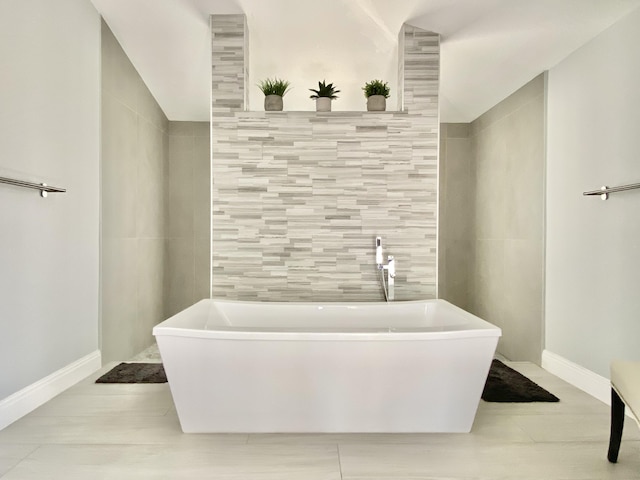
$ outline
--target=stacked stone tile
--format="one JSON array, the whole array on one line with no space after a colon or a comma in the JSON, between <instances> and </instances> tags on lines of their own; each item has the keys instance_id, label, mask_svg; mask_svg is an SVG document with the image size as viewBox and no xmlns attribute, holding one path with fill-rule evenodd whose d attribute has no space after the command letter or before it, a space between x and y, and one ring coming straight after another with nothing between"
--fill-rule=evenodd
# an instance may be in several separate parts
<instances>
[{"instance_id":1,"label":"stacked stone tile","mask_svg":"<svg viewBox=\"0 0 640 480\"><path fill-rule=\"evenodd\" d=\"M211 17L213 40L212 133L213 211L213 297L246 300L277 301L383 301L374 254L374 237L382 236L386 254L394 255L397 261L396 298L402 300L436 297L438 94L439 36L405 25L400 35L404 96L403 112L246 112L246 23L243 15L215 15Z\"/></svg>"}]
</instances>

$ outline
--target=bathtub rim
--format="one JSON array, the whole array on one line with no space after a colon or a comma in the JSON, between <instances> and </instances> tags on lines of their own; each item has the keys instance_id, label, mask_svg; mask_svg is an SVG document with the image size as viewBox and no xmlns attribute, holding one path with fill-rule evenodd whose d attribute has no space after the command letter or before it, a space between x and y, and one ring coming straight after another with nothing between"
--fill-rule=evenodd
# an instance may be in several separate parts
<instances>
[{"instance_id":1,"label":"bathtub rim","mask_svg":"<svg viewBox=\"0 0 640 480\"><path fill-rule=\"evenodd\" d=\"M153 335L158 338L163 336L225 340L258 341L436 341L446 339L501 337L502 333L500 328L442 299L414 300L389 303L383 302L269 302L241 301L214 298L201 300L165 320L153 328ZM337 330L333 328L327 331L317 327L284 330L280 327L273 328L265 327L257 328L216 326L213 330L179 325L189 315L197 315L212 302L253 305L261 303L272 306L292 306L319 305L344 306L377 306L381 308L391 308L395 305L431 303L442 305L452 310L457 314L472 319L475 325L470 328L455 330L427 330L423 328L365 328Z\"/></svg>"}]
</instances>

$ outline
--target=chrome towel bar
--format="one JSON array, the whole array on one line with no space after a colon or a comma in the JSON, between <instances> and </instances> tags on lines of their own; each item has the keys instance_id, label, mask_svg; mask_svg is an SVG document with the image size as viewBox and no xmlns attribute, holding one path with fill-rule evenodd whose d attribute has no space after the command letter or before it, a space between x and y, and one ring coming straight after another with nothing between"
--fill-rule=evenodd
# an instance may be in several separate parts
<instances>
[{"instance_id":1,"label":"chrome towel bar","mask_svg":"<svg viewBox=\"0 0 640 480\"><path fill-rule=\"evenodd\" d=\"M610 193L615 193L635 189L640 189L640 183L636 183L632 184L615 187L610 187L604 186L599 190L583 192L583 196L599 195L602 200L607 200Z\"/></svg>"},{"instance_id":2,"label":"chrome towel bar","mask_svg":"<svg viewBox=\"0 0 640 480\"><path fill-rule=\"evenodd\" d=\"M42 197L46 197L48 193L62 193L66 192L66 189L57 187L49 186L44 183L36 183L3 177L0 177L0 183L12 185L27 188L39 190Z\"/></svg>"}]
</instances>

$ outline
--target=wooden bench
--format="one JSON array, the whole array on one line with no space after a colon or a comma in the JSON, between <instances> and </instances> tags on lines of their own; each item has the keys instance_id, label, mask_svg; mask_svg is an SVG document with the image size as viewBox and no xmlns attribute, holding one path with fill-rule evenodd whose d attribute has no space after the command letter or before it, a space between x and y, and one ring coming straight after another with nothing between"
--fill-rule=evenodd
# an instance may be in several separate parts
<instances>
[{"instance_id":1,"label":"wooden bench","mask_svg":"<svg viewBox=\"0 0 640 480\"><path fill-rule=\"evenodd\" d=\"M623 429L625 413L625 405L629 407L635 418L638 422L640 411L640 362L628 361L613 361L611 364L611 393L612 397L611 412L611 423L610 440L608 454L608 460L613 463L617 462Z\"/></svg>"}]
</instances>

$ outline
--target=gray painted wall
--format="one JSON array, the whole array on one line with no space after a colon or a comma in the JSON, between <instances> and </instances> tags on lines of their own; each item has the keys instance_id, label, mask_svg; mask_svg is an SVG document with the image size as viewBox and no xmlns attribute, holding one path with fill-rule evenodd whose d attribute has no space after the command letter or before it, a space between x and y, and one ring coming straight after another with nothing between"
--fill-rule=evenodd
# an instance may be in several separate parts
<instances>
[{"instance_id":1,"label":"gray painted wall","mask_svg":"<svg viewBox=\"0 0 640 480\"><path fill-rule=\"evenodd\" d=\"M152 327L165 318L166 247L169 193L169 122L106 24L102 22L102 199L102 266L101 270L102 310L101 340L103 361L126 360L153 343Z\"/></svg>"},{"instance_id":2,"label":"gray painted wall","mask_svg":"<svg viewBox=\"0 0 640 480\"><path fill-rule=\"evenodd\" d=\"M618 193L603 202L597 197L582 197L582 191L599 189L602 185L614 186L640 182L640 98L638 86L640 75L640 57L634 46L640 44L640 10L636 10L549 71L548 85L547 218L546 349L605 377L609 377L609 362L615 358L640 361L640 190Z\"/></svg>"},{"instance_id":3,"label":"gray painted wall","mask_svg":"<svg viewBox=\"0 0 640 480\"><path fill-rule=\"evenodd\" d=\"M404 104L404 112L338 112L319 114L312 112L244 112L246 88L246 26L243 15L212 16L213 50L212 162L213 178L213 296L270 301L322 300L333 301L384 300L374 262L374 236L382 236L386 254L394 255L398 263L396 298L400 300L436 297L436 254L439 43L439 36L406 25L400 35L401 69Z\"/></svg>"},{"instance_id":4,"label":"gray painted wall","mask_svg":"<svg viewBox=\"0 0 640 480\"><path fill-rule=\"evenodd\" d=\"M210 124L206 122L169 122L169 214L167 279L165 297L165 316L168 317L204 298L210 298L211 262L211 203L210 150Z\"/></svg>"},{"instance_id":5,"label":"gray painted wall","mask_svg":"<svg viewBox=\"0 0 640 480\"><path fill-rule=\"evenodd\" d=\"M503 334L497 350L510 360L540 362L543 342L544 233L545 189L545 75L540 75L471 123L471 136L473 153L472 172L475 192L473 238L474 243L471 275L470 304L472 312L502 328Z\"/></svg>"},{"instance_id":6,"label":"gray painted wall","mask_svg":"<svg viewBox=\"0 0 640 480\"><path fill-rule=\"evenodd\" d=\"M52 194L44 200L36 191L0 184L0 400L98 349L99 205L100 17L89 2L82 0L3 0L0 4L0 30L5 41L0 42L0 63L2 67L2 87L0 91L0 175L60 186L68 189L66 194Z\"/></svg>"}]
</instances>

